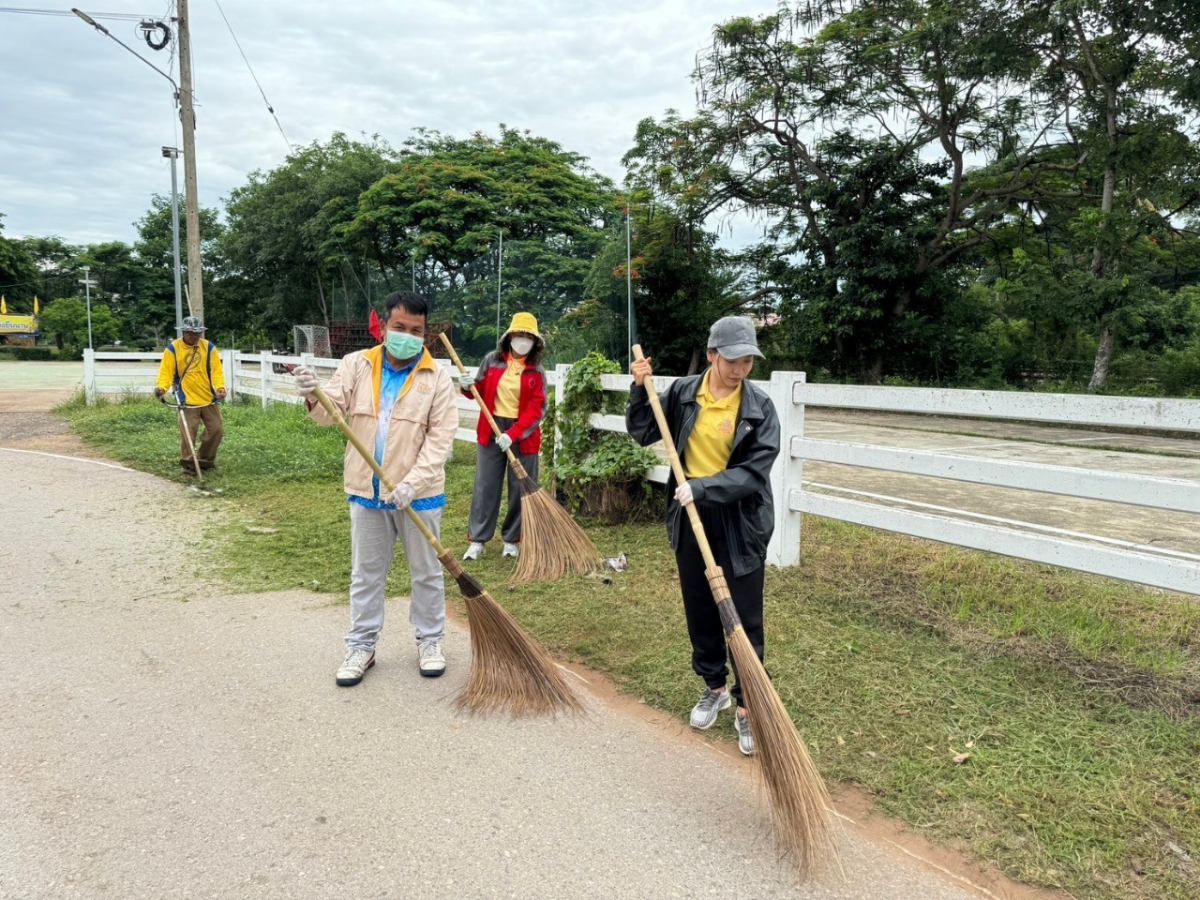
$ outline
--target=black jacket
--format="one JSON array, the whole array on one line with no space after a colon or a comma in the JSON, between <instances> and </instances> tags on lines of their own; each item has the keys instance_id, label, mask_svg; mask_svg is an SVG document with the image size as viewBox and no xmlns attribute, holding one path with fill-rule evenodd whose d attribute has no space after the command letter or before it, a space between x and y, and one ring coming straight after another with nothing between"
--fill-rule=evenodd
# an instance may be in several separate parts
<instances>
[{"instance_id":1,"label":"black jacket","mask_svg":"<svg viewBox=\"0 0 1200 900\"><path fill-rule=\"evenodd\" d=\"M768 545L774 528L774 514L770 475L773 464L780 450L780 424L775 408L766 393L747 381L743 385L731 457L726 468L712 476L692 480L694 501L702 506L718 508L732 558L733 575L740 577L764 565ZM681 459L685 458L686 446L701 409L697 396L704 374L677 379L660 397L667 422ZM626 427L632 438L644 447L662 439L645 389L635 384L631 388L626 414ZM668 482L667 526L672 547L678 550L684 510L674 498L676 483L673 473Z\"/></svg>"}]
</instances>

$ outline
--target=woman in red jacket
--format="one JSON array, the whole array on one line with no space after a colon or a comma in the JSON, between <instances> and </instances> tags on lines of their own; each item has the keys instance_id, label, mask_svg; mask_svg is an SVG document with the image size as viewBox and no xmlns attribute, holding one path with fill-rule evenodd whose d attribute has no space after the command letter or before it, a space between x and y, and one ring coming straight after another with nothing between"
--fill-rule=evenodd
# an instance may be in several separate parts
<instances>
[{"instance_id":1,"label":"woman in red jacket","mask_svg":"<svg viewBox=\"0 0 1200 900\"><path fill-rule=\"evenodd\" d=\"M495 534L506 470L508 487L508 510L501 529L504 557L517 557L521 538L521 496L518 479L508 467L506 451L511 447L534 482L538 478L541 424L547 409L547 380L540 363L545 343L538 330L536 318L530 313L521 312L514 315L496 350L484 357L475 376L462 375L460 381L464 394L470 397L473 384L504 434L497 438L484 416L480 416L477 431L477 467L468 525L469 547L464 555L464 560L475 560L483 555L486 544Z\"/></svg>"}]
</instances>

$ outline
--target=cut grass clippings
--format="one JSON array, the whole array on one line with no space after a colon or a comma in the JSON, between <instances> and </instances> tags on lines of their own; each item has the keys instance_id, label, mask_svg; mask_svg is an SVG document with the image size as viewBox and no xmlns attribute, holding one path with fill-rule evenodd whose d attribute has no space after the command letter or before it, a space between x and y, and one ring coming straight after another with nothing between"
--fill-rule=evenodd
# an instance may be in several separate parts
<instances>
[{"instance_id":1,"label":"cut grass clippings","mask_svg":"<svg viewBox=\"0 0 1200 900\"><path fill-rule=\"evenodd\" d=\"M767 570L767 667L826 778L867 788L885 809L932 839L962 849L1026 883L1064 888L1077 898L1194 900L1200 893L1200 607L1191 598L806 516L800 567ZM220 470L210 481L226 490L221 498L188 497L214 510L206 566L238 590L312 589L344 596L349 582L349 522L341 482L342 439L282 403L265 410L249 405L228 406ZM514 565L492 549L471 571L552 653L602 671L628 692L683 719L699 694L700 683L692 674L674 562L661 522L587 526L602 554L627 553L630 570L611 579L569 577L556 584L506 588ZM86 407L76 402L61 409L85 441L127 464L178 480L178 435L171 412L145 400ZM459 443L449 468L443 538L454 549L463 548L475 453ZM407 594L407 573L400 553L390 581L391 594ZM731 719L713 731L732 740Z\"/></svg>"}]
</instances>

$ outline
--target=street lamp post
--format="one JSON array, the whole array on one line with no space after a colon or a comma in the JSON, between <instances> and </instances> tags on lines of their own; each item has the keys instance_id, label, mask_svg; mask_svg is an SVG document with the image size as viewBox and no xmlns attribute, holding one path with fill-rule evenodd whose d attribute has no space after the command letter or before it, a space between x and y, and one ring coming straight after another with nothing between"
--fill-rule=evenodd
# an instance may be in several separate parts
<instances>
[{"instance_id":1,"label":"street lamp post","mask_svg":"<svg viewBox=\"0 0 1200 900\"><path fill-rule=\"evenodd\" d=\"M195 124L190 64L190 43L186 0L177 0L180 12L176 20L180 44L180 70L182 89L171 77L135 52L90 16L76 8L71 8L73 13L101 34L111 39L170 82L174 90L174 98L181 111L184 151L189 280L189 307L196 316L203 318L202 271L199 229L199 210L196 186L194 132ZM173 202L178 206L174 196L176 175L175 164L179 151L173 149L172 162ZM177 313L181 312L178 262L176 266ZM181 314L177 314L177 334L182 334ZM163 148L163 156L168 157L168 148ZM173 213L173 219L177 219L177 208Z\"/></svg>"},{"instance_id":2,"label":"street lamp post","mask_svg":"<svg viewBox=\"0 0 1200 900\"><path fill-rule=\"evenodd\" d=\"M180 152L176 148L162 147L163 156L171 159L172 207L172 232L175 302L176 324L177 339L182 337L182 303L181 270L179 238L179 221L177 175L177 160Z\"/></svg>"},{"instance_id":3,"label":"street lamp post","mask_svg":"<svg viewBox=\"0 0 1200 900\"><path fill-rule=\"evenodd\" d=\"M88 333L88 347L90 351L93 347L92 326L92 321L90 307L90 288L93 283L90 279L90 266L83 266L84 278L80 283L85 284L85 291L87 315Z\"/></svg>"}]
</instances>

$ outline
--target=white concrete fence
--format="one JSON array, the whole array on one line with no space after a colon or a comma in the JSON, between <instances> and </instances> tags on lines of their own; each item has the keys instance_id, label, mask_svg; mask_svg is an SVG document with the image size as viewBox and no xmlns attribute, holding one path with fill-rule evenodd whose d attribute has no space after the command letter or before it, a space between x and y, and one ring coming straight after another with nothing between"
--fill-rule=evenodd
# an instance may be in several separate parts
<instances>
[{"instance_id":1,"label":"white concrete fence","mask_svg":"<svg viewBox=\"0 0 1200 900\"><path fill-rule=\"evenodd\" d=\"M825 484L821 491L805 490L803 463L808 460L1197 515L1200 511L1200 482L1023 461L986 459L933 450L916 450L804 437L804 419L807 406L1085 426L1200 433L1200 401L981 391L806 384L804 373L774 372L769 381L756 381L770 396L780 416L783 449L772 473L777 522L768 561L788 567L799 563L801 519L806 513L1191 594L1200 594L1200 556L967 511L911 502L905 504L929 511L916 511L862 499L873 495ZM299 403L287 367L304 364L328 378L338 360L227 351L223 352L230 395L258 396L264 407L270 402ZM97 394L151 393L160 355L86 352L84 388L91 403ZM456 437L474 443L475 403L460 396L458 404L464 423ZM600 430L625 432L623 416L594 415L591 423ZM604 390L627 394L633 379L626 374L602 377ZM568 366L560 365L547 374L560 402ZM663 484L669 472L664 464L649 470L648 479ZM665 388L673 379L657 376L658 387Z\"/></svg>"}]
</instances>

